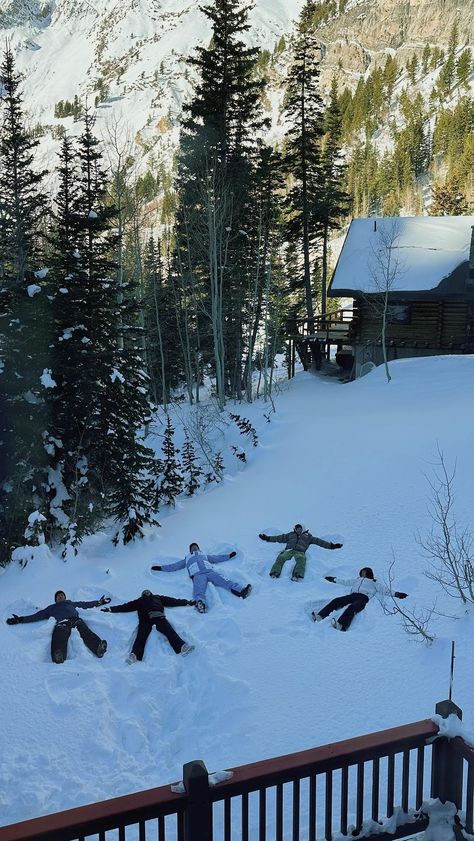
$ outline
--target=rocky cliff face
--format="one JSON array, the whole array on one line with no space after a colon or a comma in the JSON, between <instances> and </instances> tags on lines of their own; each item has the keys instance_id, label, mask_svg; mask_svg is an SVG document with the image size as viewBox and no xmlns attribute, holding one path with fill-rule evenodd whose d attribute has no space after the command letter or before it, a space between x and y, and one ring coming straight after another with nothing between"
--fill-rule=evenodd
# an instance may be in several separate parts
<instances>
[{"instance_id":1,"label":"rocky cliff face","mask_svg":"<svg viewBox=\"0 0 474 841\"><path fill-rule=\"evenodd\" d=\"M415 53L420 55L426 43L446 47L453 24L457 22L460 44L472 45L474 41L474 0L386 0L349 0L345 11L318 27L325 53L323 78L327 79L334 72L350 81L354 76L365 72L371 64L376 64L385 59L387 53L396 54L402 66Z\"/></svg>"}]
</instances>

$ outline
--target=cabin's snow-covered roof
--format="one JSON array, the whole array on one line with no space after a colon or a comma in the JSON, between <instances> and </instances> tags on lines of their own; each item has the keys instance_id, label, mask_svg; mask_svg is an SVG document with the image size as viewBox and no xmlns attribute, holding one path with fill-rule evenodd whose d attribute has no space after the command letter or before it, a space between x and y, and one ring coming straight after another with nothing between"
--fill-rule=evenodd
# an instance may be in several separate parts
<instances>
[{"instance_id":1,"label":"cabin's snow-covered roof","mask_svg":"<svg viewBox=\"0 0 474 841\"><path fill-rule=\"evenodd\" d=\"M351 224L332 279L330 290L333 295L349 294L353 292L375 293L384 288L383 268L386 264L387 239L393 243L391 251L392 267L396 262L398 269L390 281L390 291L412 292L433 290L458 267L469 260L471 228L474 224L474 216L440 217L377 217L354 219Z\"/></svg>"}]
</instances>

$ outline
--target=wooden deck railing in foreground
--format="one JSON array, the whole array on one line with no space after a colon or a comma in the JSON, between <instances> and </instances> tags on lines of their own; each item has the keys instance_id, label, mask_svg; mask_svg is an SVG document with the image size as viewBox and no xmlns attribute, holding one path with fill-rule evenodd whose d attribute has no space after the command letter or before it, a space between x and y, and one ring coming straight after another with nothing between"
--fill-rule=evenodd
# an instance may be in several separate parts
<instances>
[{"instance_id":1,"label":"wooden deck railing in foreground","mask_svg":"<svg viewBox=\"0 0 474 841\"><path fill-rule=\"evenodd\" d=\"M467 833L473 834L474 750L459 738L449 739L438 735L438 727L430 718L419 722L296 753L235 768L232 779L210 788L206 768L201 761L188 763L183 770L186 794L173 794L168 786L137 793L0 828L0 841L130 841L319 841L370 834L372 841L406 838L424 830L429 821L421 809L423 802L430 798L453 802L458 810L457 835L463 825ZM453 713L461 717L461 710L448 700L437 705L436 712L444 718Z\"/></svg>"}]
</instances>

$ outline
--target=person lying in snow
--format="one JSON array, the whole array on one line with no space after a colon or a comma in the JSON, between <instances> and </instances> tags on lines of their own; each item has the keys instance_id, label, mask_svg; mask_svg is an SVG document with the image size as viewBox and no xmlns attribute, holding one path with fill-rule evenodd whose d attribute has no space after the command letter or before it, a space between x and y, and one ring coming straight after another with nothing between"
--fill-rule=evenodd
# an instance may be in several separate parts
<instances>
[{"instance_id":1,"label":"person lying in snow","mask_svg":"<svg viewBox=\"0 0 474 841\"><path fill-rule=\"evenodd\" d=\"M333 576L324 576L327 581L351 587L351 592L347 595L335 598L317 612L313 611L312 616L314 621L320 621L325 618L332 612L342 608L346 608L338 620L333 620L333 625L337 630L345 631L349 628L354 616L365 608L369 600L376 594L391 595L391 590L376 581L373 571L370 567L365 567L360 570L358 578L346 580L337 578ZM402 599L407 597L406 593L395 591L394 596Z\"/></svg>"},{"instance_id":2,"label":"person lying in snow","mask_svg":"<svg viewBox=\"0 0 474 841\"><path fill-rule=\"evenodd\" d=\"M260 539L270 542L286 543L285 550L281 551L277 557L269 573L272 578L276 578L280 577L283 566L286 561L294 557L295 563L291 577L293 581L302 580L305 574L307 557L305 553L308 547L312 544L317 545L323 548L332 550L342 548L343 544L329 542L314 536L301 524L296 524L291 532L274 536L269 536L263 533L259 534Z\"/></svg>"},{"instance_id":3,"label":"person lying in snow","mask_svg":"<svg viewBox=\"0 0 474 841\"><path fill-rule=\"evenodd\" d=\"M139 619L138 629L131 653L127 659L128 664L132 664L143 659L146 642L153 627L167 638L175 653L185 655L194 650L194 646L188 644L180 637L165 617L164 608L169 607L195 605L194 601L179 599L164 595L152 594L150 590L143 590L140 597L132 601L116 606L102 608L102 611L116 613L137 611Z\"/></svg>"},{"instance_id":4,"label":"person lying in snow","mask_svg":"<svg viewBox=\"0 0 474 841\"><path fill-rule=\"evenodd\" d=\"M106 604L111 600L103 595L99 600L89 601L72 601L67 599L64 591L58 590L55 594L55 603L31 615L19 616L15 614L5 622L10 625L33 622L53 617L56 621L51 640L51 657L54 662L59 664L64 662L67 657L67 647L72 628L77 629L86 647L99 658L103 656L107 649L107 641L99 638L80 617L76 608L86 609Z\"/></svg>"},{"instance_id":5,"label":"person lying in snow","mask_svg":"<svg viewBox=\"0 0 474 841\"><path fill-rule=\"evenodd\" d=\"M251 584L244 586L236 582L232 582L213 570L211 565L226 561L236 556L236 551L219 555L207 555L203 553L197 543L191 543L189 547L189 553L183 560L163 566L157 565L151 566L152 570L169 572L182 569L186 567L193 582L193 597L195 601L197 610L201 613L207 612L206 590L209 582L217 586L228 590L234 595L245 599L251 593Z\"/></svg>"}]
</instances>

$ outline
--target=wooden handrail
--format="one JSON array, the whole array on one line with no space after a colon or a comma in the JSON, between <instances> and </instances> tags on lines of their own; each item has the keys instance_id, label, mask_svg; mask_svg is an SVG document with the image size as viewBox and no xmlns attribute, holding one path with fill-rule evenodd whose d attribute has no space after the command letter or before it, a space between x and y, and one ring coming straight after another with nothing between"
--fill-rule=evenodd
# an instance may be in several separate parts
<instances>
[{"instance_id":1,"label":"wooden handrail","mask_svg":"<svg viewBox=\"0 0 474 841\"><path fill-rule=\"evenodd\" d=\"M430 718L409 725L405 725L295 753L253 763L233 769L233 776L231 780L220 783L218 787L211 789L211 800L216 801L231 796L289 781L316 773L322 773L373 759L424 745L438 735L438 727Z\"/></svg>"},{"instance_id":2,"label":"wooden handrail","mask_svg":"<svg viewBox=\"0 0 474 841\"><path fill-rule=\"evenodd\" d=\"M57 841L67 841L83 836L113 829L120 825L131 824L161 816L184 812L188 795L172 793L169 784L100 802L82 806L21 822L0 828L0 841Z\"/></svg>"}]
</instances>

